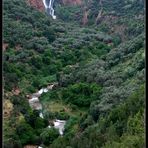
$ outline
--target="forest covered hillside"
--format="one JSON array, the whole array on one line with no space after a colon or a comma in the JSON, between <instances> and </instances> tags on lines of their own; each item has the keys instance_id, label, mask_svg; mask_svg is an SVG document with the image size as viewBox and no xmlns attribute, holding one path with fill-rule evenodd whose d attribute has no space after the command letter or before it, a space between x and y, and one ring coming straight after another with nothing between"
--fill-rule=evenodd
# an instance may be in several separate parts
<instances>
[{"instance_id":1,"label":"forest covered hillside","mask_svg":"<svg viewBox=\"0 0 148 148\"><path fill-rule=\"evenodd\" d=\"M57 18L54 21L51 16L46 13L42 0L3 0L3 87L4 91L3 104L3 144L4 148L25 148L29 147L56 148L140 148L145 147L145 34L144 25L145 9L143 0L60 0L54 2L55 14ZM65 121L64 131L62 137L58 129L53 126L56 119ZM39 98L37 107L41 105L42 109L33 109L30 102L33 97ZM48 88L48 91L36 97L42 88Z\"/></svg>"}]
</instances>

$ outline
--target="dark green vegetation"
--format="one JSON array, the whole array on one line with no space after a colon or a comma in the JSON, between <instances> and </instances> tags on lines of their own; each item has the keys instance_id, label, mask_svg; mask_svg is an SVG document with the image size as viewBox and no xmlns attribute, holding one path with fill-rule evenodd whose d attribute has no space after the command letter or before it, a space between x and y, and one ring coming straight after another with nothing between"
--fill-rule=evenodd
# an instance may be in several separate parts
<instances>
[{"instance_id":1,"label":"dark green vegetation","mask_svg":"<svg viewBox=\"0 0 148 148\"><path fill-rule=\"evenodd\" d=\"M82 8L78 6L64 6L60 5L56 6L56 10L58 17L54 22L50 17L27 5L24 0L4 0L3 23L3 43L9 45L3 53L4 101L10 100L13 107L12 111L6 116L4 116L4 148L20 148L27 144L40 145L44 147L57 148L142 148L145 144L144 135L145 89L145 46L143 1L135 0L131 1L125 0L103 1L102 5L104 13L100 22L95 22L95 18L101 9L96 0L93 0L89 5L86 0L85 6L90 10L87 26L82 26L81 22L82 18L81 14ZM44 107L43 111L46 119L39 118L39 111L33 111L29 106L26 94L32 94L42 87L46 86L52 82L58 82L59 86L45 94L42 95L40 99ZM57 130L46 128L49 124L48 120L51 120L55 118L62 119L66 119L67 123L65 127L65 132L63 137L59 136ZM16 95L12 92L16 89L20 89L20 94ZM115 19L108 20L107 15ZM10 109L4 106L7 111Z\"/></svg>"}]
</instances>

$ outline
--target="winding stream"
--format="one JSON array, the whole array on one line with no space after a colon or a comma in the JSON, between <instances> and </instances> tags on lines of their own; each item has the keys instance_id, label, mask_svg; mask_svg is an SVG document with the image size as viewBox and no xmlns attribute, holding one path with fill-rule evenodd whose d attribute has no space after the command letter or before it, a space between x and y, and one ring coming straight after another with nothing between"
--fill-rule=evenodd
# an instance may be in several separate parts
<instances>
[{"instance_id":1,"label":"winding stream","mask_svg":"<svg viewBox=\"0 0 148 148\"><path fill-rule=\"evenodd\" d=\"M30 107L34 110L39 110L40 112L39 116L42 118L44 118L44 116L42 112L42 104L40 102L39 97L44 93L49 92L47 91L52 90L55 84L50 84L52 85L47 86L47 88L43 88L41 89L37 92L31 95L31 99L29 99L29 103ZM61 120L55 119L54 123L53 121L54 125L54 129L55 128L59 130L59 134L62 135L64 134L64 127L66 123L66 122L65 120ZM48 127L49 128L51 128L50 124Z\"/></svg>"}]
</instances>

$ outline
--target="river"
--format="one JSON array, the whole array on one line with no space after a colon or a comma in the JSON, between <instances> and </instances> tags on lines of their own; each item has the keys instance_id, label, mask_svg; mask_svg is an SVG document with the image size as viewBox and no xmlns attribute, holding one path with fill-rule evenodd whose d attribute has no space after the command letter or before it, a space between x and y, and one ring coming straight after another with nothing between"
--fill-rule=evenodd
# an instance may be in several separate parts
<instances>
[{"instance_id":1,"label":"river","mask_svg":"<svg viewBox=\"0 0 148 148\"><path fill-rule=\"evenodd\" d=\"M44 116L42 112L42 108L43 108L41 103L40 102L39 97L44 93L49 92L47 91L52 90L55 84L51 84L46 87L48 88L42 88L38 91L36 93L32 94L30 100L29 98L29 103L30 107L34 110L39 110L40 112L39 116L42 118L44 118ZM58 129L60 135L62 136L64 133L64 127L66 123L66 122L65 120L61 120L55 119L53 123L54 123L54 128ZM50 124L48 127L49 128L51 128Z\"/></svg>"}]
</instances>

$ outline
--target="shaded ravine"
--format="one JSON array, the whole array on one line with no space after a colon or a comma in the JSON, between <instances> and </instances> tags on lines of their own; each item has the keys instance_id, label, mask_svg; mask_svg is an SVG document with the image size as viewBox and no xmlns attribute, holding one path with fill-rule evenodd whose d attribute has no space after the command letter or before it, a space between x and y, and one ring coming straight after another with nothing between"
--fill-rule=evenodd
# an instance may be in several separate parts
<instances>
[{"instance_id":1,"label":"shaded ravine","mask_svg":"<svg viewBox=\"0 0 148 148\"><path fill-rule=\"evenodd\" d=\"M39 116L42 118L44 118L44 116L42 110L43 108L41 103L40 102L39 97L44 93L49 92L47 91L52 90L55 85L56 84L51 84L46 87L48 88L43 88L41 89L37 92L31 95L30 100L29 98L29 103L30 107L34 110L39 110L40 112ZM59 134L62 136L64 133L64 127L66 123L66 122L65 120L61 120L55 119L53 123L54 123L54 126L53 127L59 130ZM50 124L48 127L49 128L51 128Z\"/></svg>"}]
</instances>

